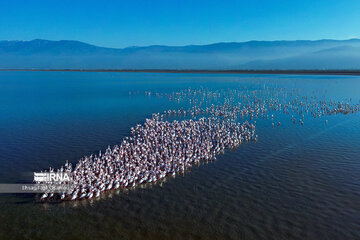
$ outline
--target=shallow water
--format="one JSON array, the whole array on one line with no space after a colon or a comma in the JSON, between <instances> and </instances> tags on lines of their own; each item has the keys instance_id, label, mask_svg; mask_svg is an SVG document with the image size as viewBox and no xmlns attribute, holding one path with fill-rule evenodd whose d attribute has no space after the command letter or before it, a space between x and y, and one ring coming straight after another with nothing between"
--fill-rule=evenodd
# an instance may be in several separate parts
<instances>
[{"instance_id":1,"label":"shallow water","mask_svg":"<svg viewBox=\"0 0 360 240\"><path fill-rule=\"evenodd\" d=\"M235 150L231 150L218 157L216 162L194 167L183 176L168 178L161 184L149 185L129 191L113 191L96 200L88 200L58 204L38 203L33 194L0 194L0 239L218 239L356 239L360 234L360 114L332 116L318 119L306 117L304 126L292 124L289 117L280 115L276 120L282 122L280 127L272 128L269 120L258 119L255 127L260 141L241 145ZM190 87L195 88L202 87L221 90L231 88L261 89L265 86L298 89L304 94L314 94L322 97L359 103L360 77L337 76L190 74L134 73L12 72L0 72L0 183L32 182L34 172L50 167L58 167L68 160L75 163L82 157L119 143L123 137L130 135L130 127L142 122L153 113L187 105L163 98L144 96L144 91L171 92Z\"/></svg>"}]
</instances>

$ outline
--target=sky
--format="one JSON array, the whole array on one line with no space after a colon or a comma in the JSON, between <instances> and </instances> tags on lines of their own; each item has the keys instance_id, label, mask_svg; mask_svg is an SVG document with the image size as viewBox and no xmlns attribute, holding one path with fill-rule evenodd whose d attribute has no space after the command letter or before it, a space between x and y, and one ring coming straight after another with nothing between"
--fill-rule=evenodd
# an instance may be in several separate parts
<instances>
[{"instance_id":1,"label":"sky","mask_svg":"<svg viewBox=\"0 0 360 240\"><path fill-rule=\"evenodd\" d=\"M100 46L121 48L131 46L164 45L173 45L206 44L218 42L237 42L253 40L298 40L339 39L360 38L360 0L252 0L244 1L224 0L220 1L184 0L104 0L100 1L64 0L0 0L0 40L28 40L37 39L60 40L77 40Z\"/></svg>"}]
</instances>

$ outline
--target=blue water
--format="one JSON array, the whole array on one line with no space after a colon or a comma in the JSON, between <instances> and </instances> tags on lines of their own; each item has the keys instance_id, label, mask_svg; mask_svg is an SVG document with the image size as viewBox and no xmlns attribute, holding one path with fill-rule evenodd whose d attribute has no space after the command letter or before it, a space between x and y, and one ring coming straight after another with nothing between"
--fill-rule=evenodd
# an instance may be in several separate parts
<instances>
[{"instance_id":1,"label":"blue water","mask_svg":"<svg viewBox=\"0 0 360 240\"><path fill-rule=\"evenodd\" d=\"M206 239L357 239L360 235L360 114L330 116L323 119L305 117L303 126L292 124L288 116L277 116L275 121L281 121L281 127L272 128L269 120L257 119L258 142L245 144L220 156L216 162L202 165L194 168L183 176L168 179L162 184L128 191L112 192L98 200L86 200L75 203L47 204L38 203L35 196L30 194L0 194L0 239ZM360 77L342 76L258 75L202 74L50 72L0 72L0 183L32 182L33 172L50 167L58 167L68 160L74 163L80 158L121 142L123 137L129 136L131 127L142 122L154 113L187 105L152 96L145 96L143 91L162 92L172 92L188 88L231 89L245 87L252 90L273 87L299 90L304 95L315 95L323 98L360 103Z\"/></svg>"}]
</instances>

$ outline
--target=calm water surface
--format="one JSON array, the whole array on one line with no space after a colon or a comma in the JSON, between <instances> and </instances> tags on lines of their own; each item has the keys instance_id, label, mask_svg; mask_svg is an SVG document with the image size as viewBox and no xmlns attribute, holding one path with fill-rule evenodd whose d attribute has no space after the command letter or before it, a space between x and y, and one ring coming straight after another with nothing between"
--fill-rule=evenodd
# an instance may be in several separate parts
<instances>
[{"instance_id":1,"label":"calm water surface","mask_svg":"<svg viewBox=\"0 0 360 240\"><path fill-rule=\"evenodd\" d=\"M324 120L305 117L304 125L293 125L288 116L277 116L282 126L271 128L271 121L257 120L258 142L245 144L218 157L216 162L195 167L184 175L166 179L164 183L135 189L130 191L113 191L97 200L89 200L56 204L38 203L34 194L0 194L0 239L333 239L360 239L360 114L327 116L328 124ZM298 89L304 94L314 94L324 98L360 103L360 77L338 76L239 75L203 74L35 72L0 72L0 183L32 182L33 172L50 167L57 168L67 160L76 163L80 158L121 142L122 138L130 135L130 127L142 122L153 113L183 106L167 99L145 96L143 91L172 92L189 87L196 88L223 89L234 88L261 89L265 86Z\"/></svg>"}]
</instances>

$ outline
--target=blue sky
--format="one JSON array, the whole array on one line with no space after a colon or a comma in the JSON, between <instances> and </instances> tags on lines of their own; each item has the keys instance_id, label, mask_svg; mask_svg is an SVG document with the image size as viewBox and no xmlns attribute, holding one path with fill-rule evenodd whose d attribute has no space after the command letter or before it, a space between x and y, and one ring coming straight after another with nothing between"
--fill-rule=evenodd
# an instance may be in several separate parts
<instances>
[{"instance_id":1,"label":"blue sky","mask_svg":"<svg viewBox=\"0 0 360 240\"><path fill-rule=\"evenodd\" d=\"M228 0L217 1L187 0L137 0L119 1L105 0L101 1L61 0L46 0L42 1L30 0L19 1L15 0L2 0L0 4L0 40L29 40L37 38L55 40L69 39L82 41L101 46L115 47L140 46L158 44L172 45L205 44L217 42L223 42L257 40L271 40L322 39L326 38L337 39L344 39L360 37L360 1L356 0L277 0L273 1L259 0L238 1Z\"/></svg>"}]
</instances>

